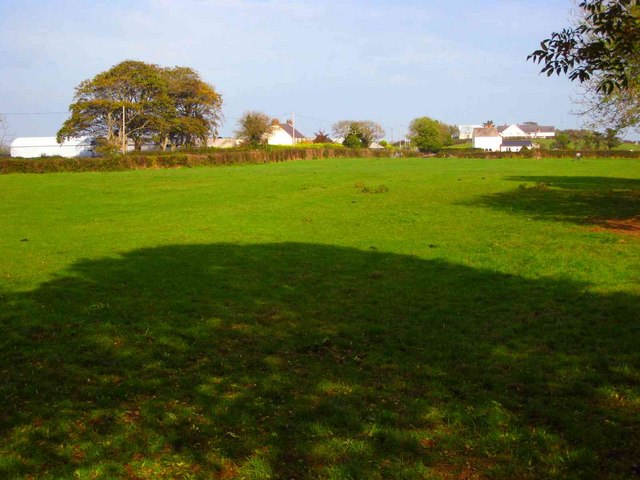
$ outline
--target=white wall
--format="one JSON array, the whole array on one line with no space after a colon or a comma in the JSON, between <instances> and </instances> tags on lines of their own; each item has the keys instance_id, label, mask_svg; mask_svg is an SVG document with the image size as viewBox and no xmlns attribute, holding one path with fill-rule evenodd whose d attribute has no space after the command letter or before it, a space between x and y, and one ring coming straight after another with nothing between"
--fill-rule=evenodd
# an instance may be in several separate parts
<instances>
[{"instance_id":1,"label":"white wall","mask_svg":"<svg viewBox=\"0 0 640 480\"><path fill-rule=\"evenodd\" d=\"M500 149L501 152L519 152L521 151L523 147L521 146L510 146L504 147L506 146L501 146Z\"/></svg>"},{"instance_id":2,"label":"white wall","mask_svg":"<svg viewBox=\"0 0 640 480\"><path fill-rule=\"evenodd\" d=\"M505 138L514 137L527 137L528 135L516 125L514 124L512 125L511 125L501 132L501 136Z\"/></svg>"},{"instance_id":3,"label":"white wall","mask_svg":"<svg viewBox=\"0 0 640 480\"><path fill-rule=\"evenodd\" d=\"M499 151L502 143L502 139L499 135L495 137L474 137L473 142L473 147L491 151Z\"/></svg>"},{"instance_id":4,"label":"white wall","mask_svg":"<svg viewBox=\"0 0 640 480\"><path fill-rule=\"evenodd\" d=\"M293 145L293 140L291 136L281 128L279 126L275 126L272 133L268 139L268 144L273 145Z\"/></svg>"},{"instance_id":5,"label":"white wall","mask_svg":"<svg viewBox=\"0 0 640 480\"><path fill-rule=\"evenodd\" d=\"M73 138L58 145L55 137L18 137L12 143L10 149L11 157L33 158L37 158L45 156L60 156L69 158L93 156L94 152L90 139L84 137L80 138Z\"/></svg>"},{"instance_id":6,"label":"white wall","mask_svg":"<svg viewBox=\"0 0 640 480\"><path fill-rule=\"evenodd\" d=\"M528 136L528 137L533 138L554 138L555 136L555 131L550 132L546 131L547 132L535 132L529 135Z\"/></svg>"}]
</instances>

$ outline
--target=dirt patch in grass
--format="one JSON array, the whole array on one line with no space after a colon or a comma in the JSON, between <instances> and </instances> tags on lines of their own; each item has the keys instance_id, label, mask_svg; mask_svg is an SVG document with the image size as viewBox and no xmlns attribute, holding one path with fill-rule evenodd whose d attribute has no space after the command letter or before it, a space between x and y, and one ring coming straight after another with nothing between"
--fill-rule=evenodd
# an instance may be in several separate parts
<instances>
[{"instance_id":1,"label":"dirt patch in grass","mask_svg":"<svg viewBox=\"0 0 640 480\"><path fill-rule=\"evenodd\" d=\"M635 216L637 217L626 219L593 219L593 223L598 224L590 230L597 232L602 232L604 231L618 234L629 235L640 237L640 216Z\"/></svg>"}]
</instances>

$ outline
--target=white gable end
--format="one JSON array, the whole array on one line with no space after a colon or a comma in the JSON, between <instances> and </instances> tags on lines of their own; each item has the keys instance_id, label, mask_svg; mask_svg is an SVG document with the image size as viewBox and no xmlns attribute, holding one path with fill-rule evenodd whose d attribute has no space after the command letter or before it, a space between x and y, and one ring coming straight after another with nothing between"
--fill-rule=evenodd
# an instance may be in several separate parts
<instances>
[{"instance_id":1,"label":"white gable end","mask_svg":"<svg viewBox=\"0 0 640 480\"><path fill-rule=\"evenodd\" d=\"M293 138L283 129L279 126L274 126L271 134L268 139L268 144L273 145L293 145Z\"/></svg>"},{"instance_id":2,"label":"white gable end","mask_svg":"<svg viewBox=\"0 0 640 480\"><path fill-rule=\"evenodd\" d=\"M519 128L517 124L513 124L511 125L501 132L502 137L506 138L513 137L524 137L528 136L523 130Z\"/></svg>"}]
</instances>

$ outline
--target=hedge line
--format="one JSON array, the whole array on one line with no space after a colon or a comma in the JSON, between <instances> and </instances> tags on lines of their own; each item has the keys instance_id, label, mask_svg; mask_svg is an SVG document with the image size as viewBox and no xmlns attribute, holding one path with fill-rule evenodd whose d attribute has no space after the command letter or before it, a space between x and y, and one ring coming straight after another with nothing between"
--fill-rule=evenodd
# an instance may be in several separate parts
<instances>
[{"instance_id":1,"label":"hedge line","mask_svg":"<svg viewBox=\"0 0 640 480\"><path fill-rule=\"evenodd\" d=\"M224 165L273 163L294 160L309 160L338 157L344 158L379 157L388 157L389 153L383 150L332 148L323 149L249 150L222 152L216 152L205 154L175 153L170 155L164 154L130 154L114 157L80 158L66 158L60 157L29 159L0 159L0 174L21 173L83 172L124 171L122 170L173 168Z\"/></svg>"},{"instance_id":2,"label":"hedge line","mask_svg":"<svg viewBox=\"0 0 640 480\"><path fill-rule=\"evenodd\" d=\"M512 158L576 158L576 154L580 152L580 158L640 158L640 151L608 150L545 150L541 149L529 150L524 149L520 152L492 152L478 151L476 148L471 151L466 151L462 149L452 151L442 151L436 156L448 158L476 158L489 159Z\"/></svg>"},{"instance_id":3,"label":"hedge line","mask_svg":"<svg viewBox=\"0 0 640 480\"><path fill-rule=\"evenodd\" d=\"M387 157L393 155L386 150L335 148L319 148L301 149L289 149L217 151L210 153L132 154L117 157L73 158L56 157L32 159L0 159L0 174L23 173L88 172L122 171L126 170L172 168L225 165L273 163L294 160L310 160L326 158L342 158ZM489 159L512 158L575 158L576 150L524 150L520 152L485 152L457 150L448 152L441 152L436 156L447 158L468 158ZM581 158L640 158L640 152L626 151L580 151ZM420 155L416 152L404 151L395 154L404 157L415 157Z\"/></svg>"}]
</instances>

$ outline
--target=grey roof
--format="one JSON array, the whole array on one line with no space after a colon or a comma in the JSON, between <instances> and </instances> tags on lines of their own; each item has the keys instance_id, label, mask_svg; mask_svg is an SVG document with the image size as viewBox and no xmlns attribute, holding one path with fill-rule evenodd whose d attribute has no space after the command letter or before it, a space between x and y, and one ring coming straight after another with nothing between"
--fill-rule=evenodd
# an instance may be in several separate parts
<instances>
[{"instance_id":1,"label":"grey roof","mask_svg":"<svg viewBox=\"0 0 640 480\"><path fill-rule=\"evenodd\" d=\"M555 126L543 126L535 124L528 124L517 124L516 126L525 133L529 134L538 133L551 132L555 132ZM496 128L501 133L512 125L503 125Z\"/></svg>"},{"instance_id":2,"label":"grey roof","mask_svg":"<svg viewBox=\"0 0 640 480\"><path fill-rule=\"evenodd\" d=\"M526 133L549 132L555 132L555 127L553 126L543 126L535 124L519 124L518 127Z\"/></svg>"},{"instance_id":3,"label":"grey roof","mask_svg":"<svg viewBox=\"0 0 640 480\"><path fill-rule=\"evenodd\" d=\"M280 129L281 128L293 138L294 136L294 131L295 133L295 138L298 139L307 138L303 134L296 129L293 128L290 124L286 123L282 124L279 124Z\"/></svg>"},{"instance_id":4,"label":"grey roof","mask_svg":"<svg viewBox=\"0 0 640 480\"><path fill-rule=\"evenodd\" d=\"M532 142L528 140L505 140L501 143L503 147L530 147L532 146Z\"/></svg>"}]
</instances>

